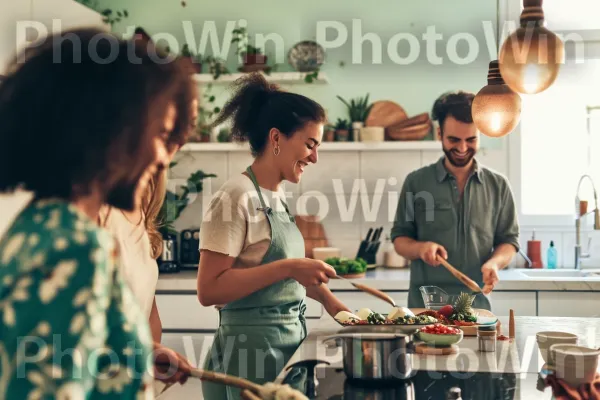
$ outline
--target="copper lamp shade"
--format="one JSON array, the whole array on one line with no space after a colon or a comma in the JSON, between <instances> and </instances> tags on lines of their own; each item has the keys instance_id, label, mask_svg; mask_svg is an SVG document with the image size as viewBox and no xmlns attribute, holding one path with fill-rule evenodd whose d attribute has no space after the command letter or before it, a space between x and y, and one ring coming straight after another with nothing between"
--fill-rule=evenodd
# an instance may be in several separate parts
<instances>
[{"instance_id":1,"label":"copper lamp shade","mask_svg":"<svg viewBox=\"0 0 600 400\"><path fill-rule=\"evenodd\" d=\"M542 0L523 0L524 7L520 19L520 27L507 38L501 48L499 58L501 75L508 86L515 91L524 94L536 94L545 90L553 84L557 77L565 57L564 44L558 36L544 27L544 15L542 7Z\"/></svg>"},{"instance_id":2,"label":"copper lamp shade","mask_svg":"<svg viewBox=\"0 0 600 400\"><path fill-rule=\"evenodd\" d=\"M475 97L472 106L472 116L475 124L479 131L487 136L494 137L501 137L506 135L513 131L519 122L521 111L521 99L518 93L514 92L503 80L499 68L498 61L496 60L489 63L488 81L488 85L481 89Z\"/></svg>"}]
</instances>

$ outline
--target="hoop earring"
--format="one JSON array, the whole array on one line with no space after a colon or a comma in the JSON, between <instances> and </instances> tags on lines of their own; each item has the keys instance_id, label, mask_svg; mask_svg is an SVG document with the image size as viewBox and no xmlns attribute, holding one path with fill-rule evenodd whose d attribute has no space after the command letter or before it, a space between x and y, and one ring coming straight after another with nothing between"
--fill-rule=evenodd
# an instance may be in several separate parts
<instances>
[{"instance_id":1,"label":"hoop earring","mask_svg":"<svg viewBox=\"0 0 600 400\"><path fill-rule=\"evenodd\" d=\"M279 146L278 146L274 148L273 152L275 156L278 156L279 152L280 154L280 150Z\"/></svg>"}]
</instances>

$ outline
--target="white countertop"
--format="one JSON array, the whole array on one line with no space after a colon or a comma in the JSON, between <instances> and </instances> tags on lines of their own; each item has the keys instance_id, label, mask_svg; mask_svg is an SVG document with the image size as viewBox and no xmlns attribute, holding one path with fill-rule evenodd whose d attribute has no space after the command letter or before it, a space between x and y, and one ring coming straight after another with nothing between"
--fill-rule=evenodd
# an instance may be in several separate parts
<instances>
[{"instance_id":1,"label":"white countertop","mask_svg":"<svg viewBox=\"0 0 600 400\"><path fill-rule=\"evenodd\" d=\"M458 344L459 350L456 354L445 356L414 354L412 361L413 369L418 370L460 372L521 373L531 373L536 374L545 366L535 339L536 332L548 330L576 333L580 338L580 345L591 347L597 347L600 342L600 319L592 318L527 317L515 317L515 341L497 341L496 352L478 352L478 338L465 336L463 340ZM325 314L320 320L318 326L312 330L288 363L286 367L307 359L317 359L329 362L332 367L343 367L343 355L341 347L328 348L322 341L325 337L343 331L343 327L336 323L329 315ZM499 317L503 334L508 335L508 317ZM286 372L282 372L276 381L280 383L285 377Z\"/></svg>"},{"instance_id":2,"label":"white countertop","mask_svg":"<svg viewBox=\"0 0 600 400\"><path fill-rule=\"evenodd\" d=\"M576 274L578 271L561 269L555 270L533 270L507 269L499 272L500 281L494 291L600 291L600 275L581 277L560 276L565 275ZM406 268L391 269L380 267L368 271L366 278L354 280L358 282L363 282L379 290L394 291L408 291L409 285L410 271ZM174 274L160 274L157 287L157 292L196 292L196 270L187 270ZM346 282L339 280L331 280L328 285L331 290L356 290ZM532 277L525 274L540 274L545 275ZM546 276L554 273L557 276ZM598 272L598 270L590 270L590 272Z\"/></svg>"}]
</instances>

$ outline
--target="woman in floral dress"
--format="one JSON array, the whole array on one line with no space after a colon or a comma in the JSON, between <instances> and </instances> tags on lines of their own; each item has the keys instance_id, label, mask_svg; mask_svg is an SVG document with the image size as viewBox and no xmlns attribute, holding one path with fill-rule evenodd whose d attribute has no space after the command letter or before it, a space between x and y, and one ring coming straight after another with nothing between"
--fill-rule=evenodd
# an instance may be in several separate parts
<instances>
[{"instance_id":1,"label":"woman in floral dress","mask_svg":"<svg viewBox=\"0 0 600 400\"><path fill-rule=\"evenodd\" d=\"M10 74L0 87L0 234L0 399L152 399L153 346L147 321L126 283L118 262L118 248L109 232L98 226L96 219L102 203L128 211L135 208L151 177L164 167L167 160L165 142L169 135L164 122L167 109L184 90L194 91L193 82L177 62L157 62L147 47L119 40L107 33L93 30L69 32L79 40L58 40L52 37L26 53L26 63L12 66ZM183 113L177 115L177 124L189 125L191 117Z\"/></svg>"}]
</instances>

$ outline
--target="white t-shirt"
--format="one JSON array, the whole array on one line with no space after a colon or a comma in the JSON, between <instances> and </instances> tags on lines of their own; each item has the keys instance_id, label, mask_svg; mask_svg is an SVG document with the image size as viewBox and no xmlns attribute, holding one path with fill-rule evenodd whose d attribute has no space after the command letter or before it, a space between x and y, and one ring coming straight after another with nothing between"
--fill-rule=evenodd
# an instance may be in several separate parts
<instances>
[{"instance_id":1,"label":"white t-shirt","mask_svg":"<svg viewBox=\"0 0 600 400\"><path fill-rule=\"evenodd\" d=\"M235 258L233 268L246 268L256 266L260 264L270 245L271 237L270 225L263 211L257 209L262 208L258 194L251 179L247 176L241 173L226 182L213 197L204 215L200 230L200 249L208 250L228 255ZM261 187L261 193L267 207L271 207L275 211L285 211L282 201L286 201L283 185L276 193Z\"/></svg>"},{"instance_id":2,"label":"white t-shirt","mask_svg":"<svg viewBox=\"0 0 600 400\"><path fill-rule=\"evenodd\" d=\"M112 208L108 213L108 217L106 206L101 211L101 222L113 235L117 240L120 246L121 264L125 277L139 305L148 319L151 312L159 275L157 263L151 256L151 247L149 237L143 224L136 225L132 222L119 210Z\"/></svg>"}]
</instances>

